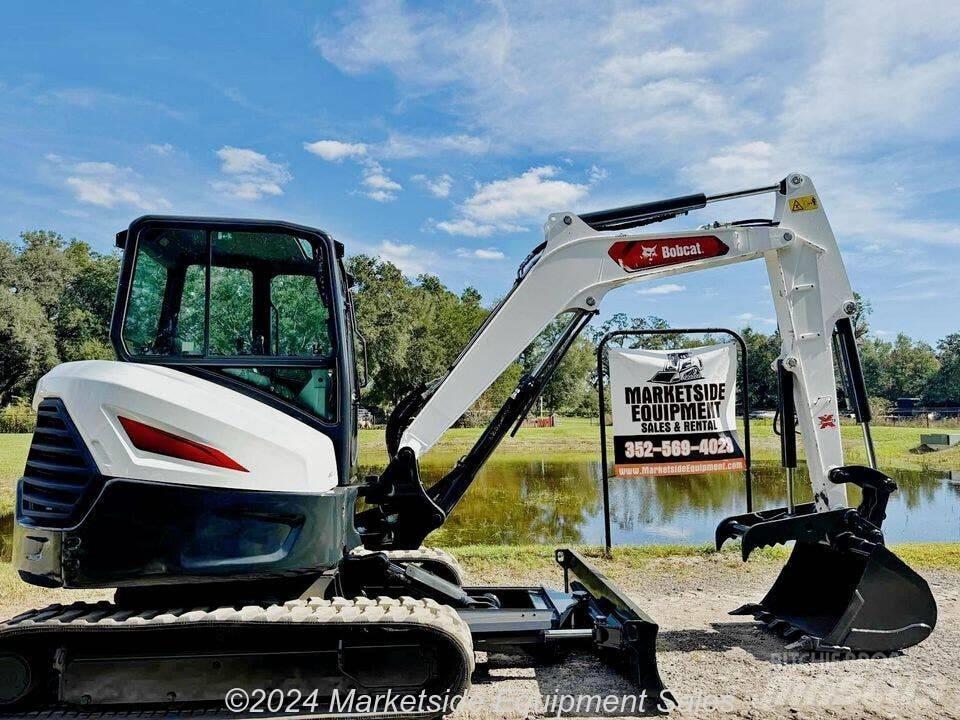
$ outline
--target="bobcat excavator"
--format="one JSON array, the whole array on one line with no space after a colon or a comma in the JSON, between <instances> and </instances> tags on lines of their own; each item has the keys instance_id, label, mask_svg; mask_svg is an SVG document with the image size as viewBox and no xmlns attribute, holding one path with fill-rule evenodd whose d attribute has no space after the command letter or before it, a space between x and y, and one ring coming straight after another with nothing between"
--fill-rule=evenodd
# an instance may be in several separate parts
<instances>
[{"instance_id":1,"label":"bobcat excavator","mask_svg":"<svg viewBox=\"0 0 960 720\"><path fill-rule=\"evenodd\" d=\"M937 610L926 583L884 546L881 524L893 482L874 468L843 465L835 365L840 368L873 459L867 407L851 319L858 308L819 197L810 179L796 173L776 185L709 197L701 194L587 214L556 212L545 223L545 240L524 259L512 287L442 378L413 392L395 408L387 426L388 465L379 476L356 480L358 394L366 372L341 245L321 230L279 222L153 216L140 218L116 238L124 253L110 336L119 362L89 361L61 364L42 378L36 390L37 427L17 494L14 562L23 581L45 587L116 589L113 602L55 604L0 623L0 714L99 717L130 712L281 715L272 699L258 708L237 702L236 689L251 695L257 688L303 699L293 710L307 716L350 714L344 698L402 698L405 704L374 706L379 715L440 716L469 688L475 651L523 650L555 660L571 647L592 648L626 674L661 709L673 699L657 672L655 622L573 550L556 551L565 587L471 587L449 554L420 548L423 540L446 520L500 440L518 425L607 292L622 285L756 259L765 261L783 345L779 363L785 464L793 477L796 425L801 432L814 501L729 518L717 530L718 543L740 537L744 560L754 547L794 541L793 554L767 597L743 609L806 650L894 651L922 641L933 629ZM520 383L470 450L447 475L428 488L421 481L417 462L550 321L562 313L570 318L565 332ZM623 231L682 215L713 202L763 193L775 197L773 219L714 224L690 231L628 235ZM847 485L859 486L863 499L857 508L848 505Z\"/></svg>"}]
</instances>

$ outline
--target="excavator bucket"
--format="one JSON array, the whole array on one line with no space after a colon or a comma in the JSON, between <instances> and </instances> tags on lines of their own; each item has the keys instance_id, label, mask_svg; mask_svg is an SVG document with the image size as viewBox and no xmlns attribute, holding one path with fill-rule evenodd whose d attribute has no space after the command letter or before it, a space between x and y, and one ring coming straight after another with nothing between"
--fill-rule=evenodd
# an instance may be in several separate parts
<instances>
[{"instance_id":1,"label":"excavator bucket","mask_svg":"<svg viewBox=\"0 0 960 720\"><path fill-rule=\"evenodd\" d=\"M770 590L760 602L745 605L730 613L734 615L751 615L787 640L789 649L830 652L888 653L920 643L931 633L936 623L937 606L926 581L883 545L879 529L861 527L864 523L856 510L850 508L817 514L810 504L797 507L794 516L782 509L728 518L717 529L718 548L727 539L740 535L744 560L755 547L796 540L790 557Z\"/></svg>"},{"instance_id":2,"label":"excavator bucket","mask_svg":"<svg viewBox=\"0 0 960 720\"><path fill-rule=\"evenodd\" d=\"M791 642L790 649L878 653L897 651L921 642L931 633L936 623L937 608L927 583L898 557L882 545L874 545L864 553L836 547L829 544L797 541L789 559L772 588L759 603L745 605L730 614L751 615Z\"/></svg>"}]
</instances>

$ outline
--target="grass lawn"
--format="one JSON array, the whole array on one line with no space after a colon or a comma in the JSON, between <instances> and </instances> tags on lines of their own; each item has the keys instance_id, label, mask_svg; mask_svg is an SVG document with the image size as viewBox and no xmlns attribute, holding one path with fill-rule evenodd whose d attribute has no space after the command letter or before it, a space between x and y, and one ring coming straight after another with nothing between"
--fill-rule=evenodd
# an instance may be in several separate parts
<instances>
[{"instance_id":1,"label":"grass lawn","mask_svg":"<svg viewBox=\"0 0 960 720\"><path fill-rule=\"evenodd\" d=\"M537 457L545 453L555 460L599 457L599 429L596 421L580 418L562 418L557 428L522 428L515 437L504 439L496 453ZM881 465L893 468L919 470L923 469L960 470L960 446L936 452L924 452L919 449L921 433L927 432L924 428L875 426L873 432L875 448ZM424 459L424 463L437 462L449 465L470 448L482 430L474 428L455 428L448 431L440 442ZM758 464L780 464L779 438L774 434L771 420L753 420L751 424L753 461ZM360 430L361 464L375 466L385 464L386 452L382 429ZM860 428L851 422L841 428L847 461L852 464L866 462ZM612 449L612 436L608 431L608 444ZM802 442L798 444L802 458Z\"/></svg>"},{"instance_id":2,"label":"grass lawn","mask_svg":"<svg viewBox=\"0 0 960 720\"><path fill-rule=\"evenodd\" d=\"M514 438L506 437L497 452L502 455L537 457L545 455L557 460L598 457L599 429L595 421L578 418L563 418L556 428L522 428ZM935 452L919 451L919 438L924 429L913 427L878 427L873 428L875 445L881 465L889 468L914 469L960 470L960 446ZM0 434L0 517L12 512L15 480L21 475L30 441L30 434ZM455 428L448 431L439 444L424 458L424 462L450 466L469 449L482 430L478 428ZM779 464L779 439L773 434L770 420L751 421L754 462L758 464ZM361 464L375 467L385 465L386 455L383 431L378 429L360 430ZM843 426L842 432L848 463L865 463L860 429L854 424Z\"/></svg>"},{"instance_id":3,"label":"grass lawn","mask_svg":"<svg viewBox=\"0 0 960 720\"><path fill-rule=\"evenodd\" d=\"M0 517L11 514L13 510L15 495L15 482L22 474L32 434L0 434Z\"/></svg>"},{"instance_id":4,"label":"grass lawn","mask_svg":"<svg viewBox=\"0 0 960 720\"><path fill-rule=\"evenodd\" d=\"M579 550L599 567L613 567L620 570L640 569L653 562L674 562L683 558L718 557L725 564L735 567L742 566L739 542L726 544L720 552L712 544L696 545L668 545L620 546L613 548L613 558L605 558L601 546L578 546ZM466 570L477 571L504 569L521 571L556 566L553 557L554 546L467 545L448 548ZM891 550L912 567L960 570L960 543L903 543L890 545ZM790 553L790 548L781 545L755 550L750 557L750 562L784 562Z\"/></svg>"}]
</instances>

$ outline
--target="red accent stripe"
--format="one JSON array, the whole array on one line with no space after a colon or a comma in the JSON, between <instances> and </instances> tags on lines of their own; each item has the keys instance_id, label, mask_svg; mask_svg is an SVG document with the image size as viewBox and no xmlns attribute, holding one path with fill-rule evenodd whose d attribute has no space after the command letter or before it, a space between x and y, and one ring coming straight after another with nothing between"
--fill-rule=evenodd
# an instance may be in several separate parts
<instances>
[{"instance_id":1,"label":"red accent stripe","mask_svg":"<svg viewBox=\"0 0 960 720\"><path fill-rule=\"evenodd\" d=\"M661 238L642 241L618 241L613 243L607 254L627 272L633 272L655 267L667 266L691 262L703 259L726 255L730 248L715 235L704 235L675 238Z\"/></svg>"},{"instance_id":2,"label":"red accent stripe","mask_svg":"<svg viewBox=\"0 0 960 720\"><path fill-rule=\"evenodd\" d=\"M117 417L134 446L144 451L208 465L244 472L248 472L247 469L219 450L122 416Z\"/></svg>"}]
</instances>

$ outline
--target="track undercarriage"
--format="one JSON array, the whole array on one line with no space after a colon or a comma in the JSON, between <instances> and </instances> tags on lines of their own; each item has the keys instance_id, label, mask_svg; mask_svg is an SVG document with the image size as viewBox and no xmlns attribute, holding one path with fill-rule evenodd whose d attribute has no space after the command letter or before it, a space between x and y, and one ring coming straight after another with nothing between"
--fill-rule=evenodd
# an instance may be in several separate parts
<instances>
[{"instance_id":1,"label":"track undercarriage","mask_svg":"<svg viewBox=\"0 0 960 720\"><path fill-rule=\"evenodd\" d=\"M469 688L476 650L527 651L537 658L560 658L570 647L594 648L647 694L651 707L671 698L660 680L655 661L656 625L574 551L558 550L555 558L564 570L566 588L564 592L538 587L461 587L461 571L449 555L431 550L349 554L325 582L324 597L290 600L282 604L215 607L183 603L184 607L145 608L105 602L55 605L18 616L0 626L0 705L5 716L42 715L106 717L127 712L227 714L237 718L239 708L256 717L281 716L286 709L303 716L339 715L375 709L381 715L440 716L455 709Z\"/></svg>"}]
</instances>

